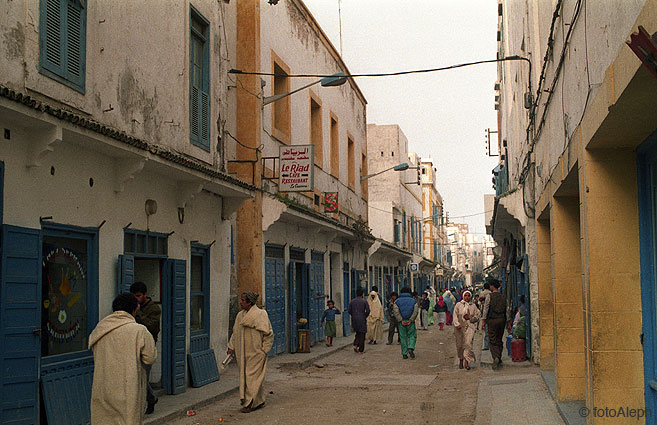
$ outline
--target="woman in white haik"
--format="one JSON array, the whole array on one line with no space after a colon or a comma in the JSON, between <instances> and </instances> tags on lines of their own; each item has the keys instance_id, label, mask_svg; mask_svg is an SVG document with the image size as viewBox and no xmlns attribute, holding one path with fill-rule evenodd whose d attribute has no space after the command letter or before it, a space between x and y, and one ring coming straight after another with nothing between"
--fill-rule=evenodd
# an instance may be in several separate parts
<instances>
[{"instance_id":1,"label":"woman in white haik","mask_svg":"<svg viewBox=\"0 0 657 425\"><path fill-rule=\"evenodd\" d=\"M464 368L470 370L470 365L475 363L476 359L472 350L472 345L476 329L476 325L480 318L481 313L472 301L472 296L471 291L467 290L463 292L463 299L457 303L454 309L454 313L453 324L460 369Z\"/></svg>"}]
</instances>

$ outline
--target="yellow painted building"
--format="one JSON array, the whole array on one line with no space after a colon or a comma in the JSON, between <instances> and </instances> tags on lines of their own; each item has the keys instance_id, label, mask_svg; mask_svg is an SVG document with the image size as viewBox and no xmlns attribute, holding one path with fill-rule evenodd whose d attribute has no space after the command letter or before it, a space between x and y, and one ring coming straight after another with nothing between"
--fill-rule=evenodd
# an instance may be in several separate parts
<instances>
[{"instance_id":1,"label":"yellow painted building","mask_svg":"<svg viewBox=\"0 0 657 425\"><path fill-rule=\"evenodd\" d=\"M499 1L498 59L516 55L529 58L531 74L526 60L499 61L497 103L502 160L494 172L497 192L491 232L500 245L514 241L528 260L524 271L532 326L531 356L539 365L563 412L567 402L581 407L589 424L622 423L655 423L657 392L655 266L656 179L657 173L657 72L652 58L652 71L641 62L642 51L657 50L657 2L652 0L635 4L628 2L515 2ZM627 43L639 34L640 25L647 35L637 55ZM502 267L514 266L508 256Z\"/></svg>"}]
</instances>

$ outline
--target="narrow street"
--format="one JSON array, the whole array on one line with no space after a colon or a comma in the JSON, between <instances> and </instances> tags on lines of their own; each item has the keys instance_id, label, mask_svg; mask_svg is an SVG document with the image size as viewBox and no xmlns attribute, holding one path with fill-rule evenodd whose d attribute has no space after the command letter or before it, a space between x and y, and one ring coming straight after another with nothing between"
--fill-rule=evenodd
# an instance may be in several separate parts
<instances>
[{"instance_id":1,"label":"narrow street","mask_svg":"<svg viewBox=\"0 0 657 425\"><path fill-rule=\"evenodd\" d=\"M278 366L268 369L266 390L268 394L265 408L246 414L241 413L238 394L234 393L200 410L192 417L184 417L168 423L183 425L203 424L312 424L335 423L363 424L376 423L405 424L421 424L526 423L526 415L515 422L507 417L497 418L490 406L491 398L487 393L482 394L479 389L491 390L497 394L508 391L510 396L521 397L522 402L531 401L533 392L546 392L536 367L515 368L511 365L499 372L494 372L489 368L474 368L469 371L459 370L451 325L442 332L436 326L430 326L428 331L418 331L417 360L402 360L398 343L388 346L382 340L376 345L366 345L365 355L358 355L348 346L302 370L297 367ZM561 421L548 394L545 400L549 409L532 409L538 413L532 423L556 424ZM510 388L523 383L530 386L522 390L525 394L516 394ZM514 405L514 400L504 401L506 414L513 415L513 409L509 410L507 404ZM484 333L478 332L474 342L480 347ZM481 404L483 399L488 405L478 405L478 392ZM481 350L476 350L476 356L480 358Z\"/></svg>"}]
</instances>

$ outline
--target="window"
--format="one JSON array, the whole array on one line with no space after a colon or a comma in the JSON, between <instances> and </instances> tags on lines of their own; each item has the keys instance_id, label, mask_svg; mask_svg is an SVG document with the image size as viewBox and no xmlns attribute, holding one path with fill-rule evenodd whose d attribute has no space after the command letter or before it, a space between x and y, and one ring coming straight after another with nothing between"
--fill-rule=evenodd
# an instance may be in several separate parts
<instances>
[{"instance_id":1,"label":"window","mask_svg":"<svg viewBox=\"0 0 657 425\"><path fill-rule=\"evenodd\" d=\"M283 143L287 144L291 144L290 109L290 97L288 96L276 101L271 104L272 108L272 118L273 136ZM279 57L272 52L272 73L276 75L273 78L273 95L282 95L290 92L290 78L286 76L290 74L289 69Z\"/></svg>"},{"instance_id":2,"label":"window","mask_svg":"<svg viewBox=\"0 0 657 425\"><path fill-rule=\"evenodd\" d=\"M315 165L321 168L323 167L323 152L322 123L321 106L319 100L314 97L311 91L310 106L310 137L311 143L314 147L314 159Z\"/></svg>"},{"instance_id":3,"label":"window","mask_svg":"<svg viewBox=\"0 0 657 425\"><path fill-rule=\"evenodd\" d=\"M335 177L339 179L339 167L340 163L339 148L339 140L338 123L337 118L331 113L330 128L330 137L331 159L331 174Z\"/></svg>"},{"instance_id":4,"label":"window","mask_svg":"<svg viewBox=\"0 0 657 425\"><path fill-rule=\"evenodd\" d=\"M407 222L406 213L404 210L402 213L402 246L406 248L407 242L407 236L406 238L407 232Z\"/></svg>"},{"instance_id":5,"label":"window","mask_svg":"<svg viewBox=\"0 0 657 425\"><path fill-rule=\"evenodd\" d=\"M209 48L209 22L191 6L190 50L190 139L192 144L210 152L210 71Z\"/></svg>"},{"instance_id":6,"label":"window","mask_svg":"<svg viewBox=\"0 0 657 425\"><path fill-rule=\"evenodd\" d=\"M347 166L348 170L348 186L353 190L355 187L355 161L354 142L351 137L348 136L348 162Z\"/></svg>"},{"instance_id":7,"label":"window","mask_svg":"<svg viewBox=\"0 0 657 425\"><path fill-rule=\"evenodd\" d=\"M41 344L41 357L87 350L89 334L96 324L98 315L98 284L96 239L97 235L75 230L67 226L54 225L43 229L42 244L42 298L41 327L42 331Z\"/></svg>"},{"instance_id":8,"label":"window","mask_svg":"<svg viewBox=\"0 0 657 425\"><path fill-rule=\"evenodd\" d=\"M397 245L401 244L400 243L400 224L398 220L394 220L394 243Z\"/></svg>"},{"instance_id":9,"label":"window","mask_svg":"<svg viewBox=\"0 0 657 425\"><path fill-rule=\"evenodd\" d=\"M191 249L190 282L190 331L208 331L209 325L209 247L197 244L192 244Z\"/></svg>"},{"instance_id":10,"label":"window","mask_svg":"<svg viewBox=\"0 0 657 425\"><path fill-rule=\"evenodd\" d=\"M168 234L148 232L132 229L126 229L124 232L124 253L129 254L137 254L143 257L167 257L168 251Z\"/></svg>"},{"instance_id":11,"label":"window","mask_svg":"<svg viewBox=\"0 0 657 425\"><path fill-rule=\"evenodd\" d=\"M39 41L40 52L39 63L39 72L60 82L72 88L81 93L85 93L86 9L82 0L40 0L40 18Z\"/></svg>"}]
</instances>

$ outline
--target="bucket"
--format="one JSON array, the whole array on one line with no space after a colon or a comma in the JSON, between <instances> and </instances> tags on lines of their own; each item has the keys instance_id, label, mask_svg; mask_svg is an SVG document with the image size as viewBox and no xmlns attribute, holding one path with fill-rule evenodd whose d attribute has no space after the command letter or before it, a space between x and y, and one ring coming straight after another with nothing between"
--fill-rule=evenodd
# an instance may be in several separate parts
<instances>
[{"instance_id":1,"label":"bucket","mask_svg":"<svg viewBox=\"0 0 657 425\"><path fill-rule=\"evenodd\" d=\"M511 342L511 357L513 362L522 362L526 360L526 348L524 339L516 339Z\"/></svg>"}]
</instances>

